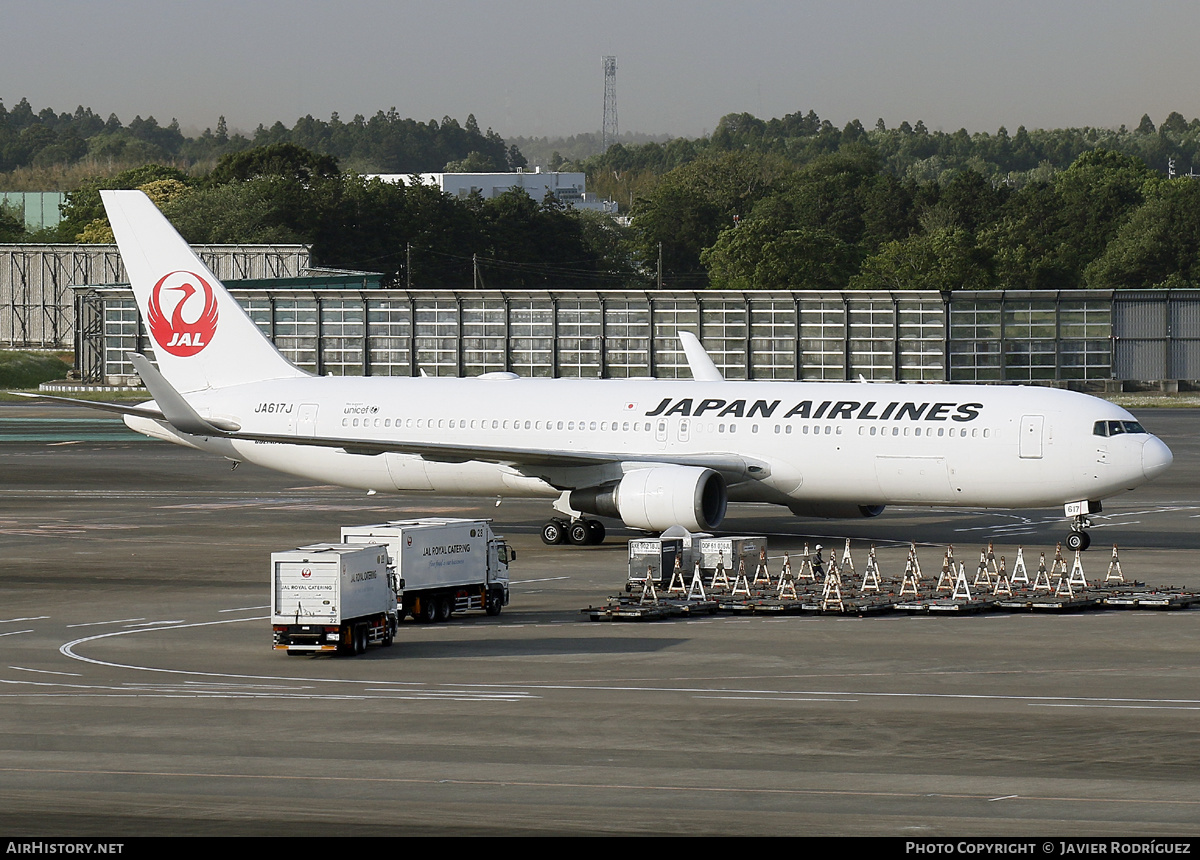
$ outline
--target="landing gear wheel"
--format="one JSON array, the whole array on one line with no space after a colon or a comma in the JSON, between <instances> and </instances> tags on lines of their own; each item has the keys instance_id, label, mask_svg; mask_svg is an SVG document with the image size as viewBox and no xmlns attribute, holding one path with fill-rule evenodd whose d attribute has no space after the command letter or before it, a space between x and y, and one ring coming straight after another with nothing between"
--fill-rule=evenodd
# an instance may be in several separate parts
<instances>
[{"instance_id":1,"label":"landing gear wheel","mask_svg":"<svg viewBox=\"0 0 1200 860\"><path fill-rule=\"evenodd\" d=\"M1090 545L1090 537L1087 532L1079 531L1081 532L1072 532L1067 536L1066 543L1068 549L1073 552L1087 550Z\"/></svg>"},{"instance_id":2,"label":"landing gear wheel","mask_svg":"<svg viewBox=\"0 0 1200 860\"><path fill-rule=\"evenodd\" d=\"M592 543L591 537L592 531L588 524L588 521L582 520L578 520L570 524L568 532L568 539L571 544L578 546L588 545Z\"/></svg>"},{"instance_id":3,"label":"landing gear wheel","mask_svg":"<svg viewBox=\"0 0 1200 860\"><path fill-rule=\"evenodd\" d=\"M544 544L549 545L557 545L565 542L567 530L563 521L555 519L548 522L542 527L541 534L541 538Z\"/></svg>"},{"instance_id":4,"label":"landing gear wheel","mask_svg":"<svg viewBox=\"0 0 1200 860\"><path fill-rule=\"evenodd\" d=\"M606 535L604 524L597 520L587 521L590 534L590 543L596 545L603 543Z\"/></svg>"}]
</instances>

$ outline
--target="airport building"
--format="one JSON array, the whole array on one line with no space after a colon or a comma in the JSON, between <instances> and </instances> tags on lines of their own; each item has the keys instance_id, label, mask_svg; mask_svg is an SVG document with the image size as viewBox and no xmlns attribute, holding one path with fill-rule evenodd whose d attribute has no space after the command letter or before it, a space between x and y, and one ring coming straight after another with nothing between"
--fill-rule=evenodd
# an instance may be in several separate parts
<instances>
[{"instance_id":1,"label":"airport building","mask_svg":"<svg viewBox=\"0 0 1200 860\"><path fill-rule=\"evenodd\" d=\"M532 171L519 170L511 173L433 173L411 174L377 174L367 177L406 184L416 181L438 187L442 192L458 198L465 198L476 192L484 199L491 199L515 188L522 188L535 202L541 202L549 193L559 202L577 209L599 211L615 215L617 210L616 202L603 200L596 195L587 193L585 187L586 175L582 172L542 172L539 167Z\"/></svg>"}]
</instances>

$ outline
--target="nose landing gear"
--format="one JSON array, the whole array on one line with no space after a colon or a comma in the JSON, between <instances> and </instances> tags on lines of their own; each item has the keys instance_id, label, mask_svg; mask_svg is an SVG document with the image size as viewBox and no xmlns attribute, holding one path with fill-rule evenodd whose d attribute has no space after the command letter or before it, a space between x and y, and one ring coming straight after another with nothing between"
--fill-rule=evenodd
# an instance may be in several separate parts
<instances>
[{"instance_id":1,"label":"nose landing gear","mask_svg":"<svg viewBox=\"0 0 1200 860\"><path fill-rule=\"evenodd\" d=\"M1065 504L1065 513L1071 520L1070 531L1065 542L1068 549L1072 551L1084 551L1090 546L1091 539L1086 530L1093 526L1088 514L1102 512L1102 507L1100 501L1082 501Z\"/></svg>"}]
</instances>

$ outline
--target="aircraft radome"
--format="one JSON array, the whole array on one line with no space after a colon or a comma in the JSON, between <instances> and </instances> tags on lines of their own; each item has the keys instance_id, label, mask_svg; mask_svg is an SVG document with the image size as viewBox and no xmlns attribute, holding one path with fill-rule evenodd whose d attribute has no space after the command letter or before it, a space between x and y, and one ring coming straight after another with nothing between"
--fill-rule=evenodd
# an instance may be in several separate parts
<instances>
[{"instance_id":1,"label":"aircraft radome","mask_svg":"<svg viewBox=\"0 0 1200 860\"><path fill-rule=\"evenodd\" d=\"M933 384L725 381L694 335L680 332L693 380L528 379L504 372L463 379L391 377L314 377L284 359L143 193L136 191L103 191L103 201L156 353L157 367L141 354L130 357L154 400L135 407L103 404L140 433L312 479L367 490L497 497L545 497L559 513L541 531L544 542L586 544L603 540L604 528L594 516L617 518L631 528L658 532L677 524L696 532L718 528L730 502L770 502L811 517L876 516L889 504L1009 509L1060 506L1071 520L1070 548L1087 548L1089 519L1104 499L1132 489L1166 471L1173 459L1169 448L1117 405L1076 392L1040 387Z\"/></svg>"}]
</instances>

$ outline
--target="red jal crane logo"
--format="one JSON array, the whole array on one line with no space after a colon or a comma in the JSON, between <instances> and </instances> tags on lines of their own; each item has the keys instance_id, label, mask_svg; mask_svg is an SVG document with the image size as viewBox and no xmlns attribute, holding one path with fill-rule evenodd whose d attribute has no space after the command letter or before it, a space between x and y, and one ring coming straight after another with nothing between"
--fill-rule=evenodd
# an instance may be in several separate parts
<instances>
[{"instance_id":1,"label":"red jal crane logo","mask_svg":"<svg viewBox=\"0 0 1200 860\"><path fill-rule=\"evenodd\" d=\"M214 290L206 280L195 273L181 270L165 274L154 286L149 299L148 326L157 346L174 356L185 357L197 354L210 343L216 329L218 318L217 300ZM162 305L162 299L164 294L179 294L168 317ZM201 293L203 298L192 298Z\"/></svg>"}]
</instances>

